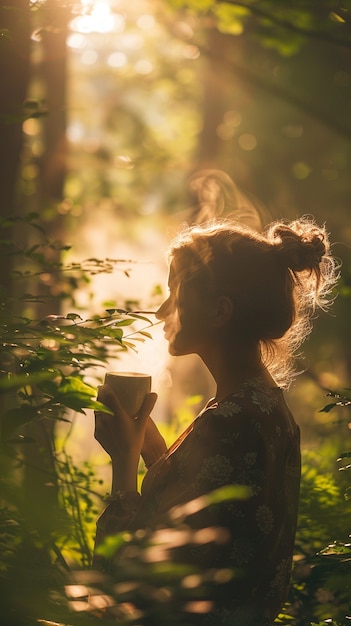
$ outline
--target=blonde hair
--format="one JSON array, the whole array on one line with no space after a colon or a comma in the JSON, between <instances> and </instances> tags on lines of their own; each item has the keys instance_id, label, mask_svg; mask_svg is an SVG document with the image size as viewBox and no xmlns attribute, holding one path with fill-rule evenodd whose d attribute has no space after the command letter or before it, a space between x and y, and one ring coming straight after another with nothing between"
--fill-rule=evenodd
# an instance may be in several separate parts
<instances>
[{"instance_id":1,"label":"blonde hair","mask_svg":"<svg viewBox=\"0 0 351 626\"><path fill-rule=\"evenodd\" d=\"M259 342L263 361L279 385L287 389L294 375L294 363L297 351L312 329L312 320L317 308L326 309L332 300L332 291L338 277L337 264L331 254L328 234L324 226L320 227L311 218L303 218L290 222L276 222L267 227L263 234L237 223L212 221L202 226L194 226L180 233L170 247L169 256L179 260L183 269L180 280L192 284L206 298L216 295L227 295L233 300L234 310L230 331L247 340Z\"/></svg>"}]
</instances>

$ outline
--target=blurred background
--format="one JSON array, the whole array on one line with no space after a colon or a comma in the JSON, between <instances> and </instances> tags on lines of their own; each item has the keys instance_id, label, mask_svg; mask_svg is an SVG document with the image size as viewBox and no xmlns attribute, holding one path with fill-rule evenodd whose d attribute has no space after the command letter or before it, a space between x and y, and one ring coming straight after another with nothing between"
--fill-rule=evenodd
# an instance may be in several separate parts
<instances>
[{"instance_id":1,"label":"blurred background","mask_svg":"<svg viewBox=\"0 0 351 626\"><path fill-rule=\"evenodd\" d=\"M272 219L289 219L308 214L328 226L333 244L333 251L342 263L342 277L333 311L316 319L314 333L305 346L305 357L297 367L302 370L286 397L302 429L303 446L319 449L343 438L346 433L324 413L319 413L327 390L351 386L350 314L351 68L351 4L345 1L342 8L327 0L317 3L293 2L216 2L212 0L76 0L13 0L11 7L2 7L1 43L1 163L2 215L38 213L49 238L67 243L71 248L53 252L66 262L108 258L122 262L114 272L94 274L86 285L62 280L49 271L39 276L36 288L51 299L40 311L40 315L74 310L89 315L114 306L137 310L155 311L163 297L167 274L165 255L169 240L183 226L216 215L231 215L261 230ZM160 397L156 417L166 422L183 405L194 415L213 390L213 383L195 357L169 358L158 326L136 352L117 355L111 367L151 372ZM72 445L89 454L94 450L91 415L79 419ZM4 284L11 287L11 265L2 268ZM28 245L28 232L21 230L20 236Z\"/></svg>"}]
</instances>

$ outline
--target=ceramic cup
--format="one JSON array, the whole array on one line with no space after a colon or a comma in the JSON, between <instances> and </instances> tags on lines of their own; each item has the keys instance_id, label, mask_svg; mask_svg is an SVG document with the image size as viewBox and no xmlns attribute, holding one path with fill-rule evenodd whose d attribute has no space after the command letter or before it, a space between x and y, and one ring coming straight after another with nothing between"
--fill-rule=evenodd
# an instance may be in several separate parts
<instances>
[{"instance_id":1,"label":"ceramic cup","mask_svg":"<svg viewBox=\"0 0 351 626\"><path fill-rule=\"evenodd\" d=\"M151 390L151 376L145 373L127 372L108 372L105 376L105 384L109 385L114 391L118 397L122 405L130 417L137 417L145 397Z\"/></svg>"}]
</instances>

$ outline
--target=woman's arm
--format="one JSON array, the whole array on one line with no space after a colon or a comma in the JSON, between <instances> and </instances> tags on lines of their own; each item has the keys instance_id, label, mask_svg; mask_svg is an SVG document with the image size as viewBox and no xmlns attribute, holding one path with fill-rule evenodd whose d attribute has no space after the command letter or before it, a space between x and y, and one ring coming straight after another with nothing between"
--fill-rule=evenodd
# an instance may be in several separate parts
<instances>
[{"instance_id":1,"label":"woman's arm","mask_svg":"<svg viewBox=\"0 0 351 626\"><path fill-rule=\"evenodd\" d=\"M109 455L112 462L112 494L118 491L129 492L137 491L137 474L139 461L143 445L145 450L145 455L151 458L158 452L152 452L151 444L144 443L146 431L152 430L156 441L156 432L148 425L150 413L157 399L157 395L153 393L147 395L137 418L133 419L126 413L117 396L108 386L104 385L99 389L98 400L107 406L113 414L95 412L95 438ZM151 442L151 436L147 437Z\"/></svg>"},{"instance_id":2,"label":"woman's arm","mask_svg":"<svg viewBox=\"0 0 351 626\"><path fill-rule=\"evenodd\" d=\"M157 426L149 415L146 425L144 440L143 445L141 451L141 455L144 461L146 468L149 468L166 452L167 448L165 441L158 429Z\"/></svg>"}]
</instances>

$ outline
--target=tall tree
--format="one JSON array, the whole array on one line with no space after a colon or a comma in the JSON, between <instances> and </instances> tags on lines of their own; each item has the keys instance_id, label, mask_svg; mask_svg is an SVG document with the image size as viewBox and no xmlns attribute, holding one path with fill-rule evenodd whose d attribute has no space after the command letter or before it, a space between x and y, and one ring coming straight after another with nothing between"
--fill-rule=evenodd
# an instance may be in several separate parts
<instances>
[{"instance_id":1,"label":"tall tree","mask_svg":"<svg viewBox=\"0 0 351 626\"><path fill-rule=\"evenodd\" d=\"M30 40L31 31L30 6L28 0L12 0L11 4L0 6L0 137L0 188L1 192L0 209L0 218L13 214L14 207L16 186L22 143L22 133L23 107L27 92L30 76ZM5 288L10 288L10 269L7 263L2 269L2 283ZM9 232L6 228L5 232L0 232L1 239L9 238Z\"/></svg>"}]
</instances>

